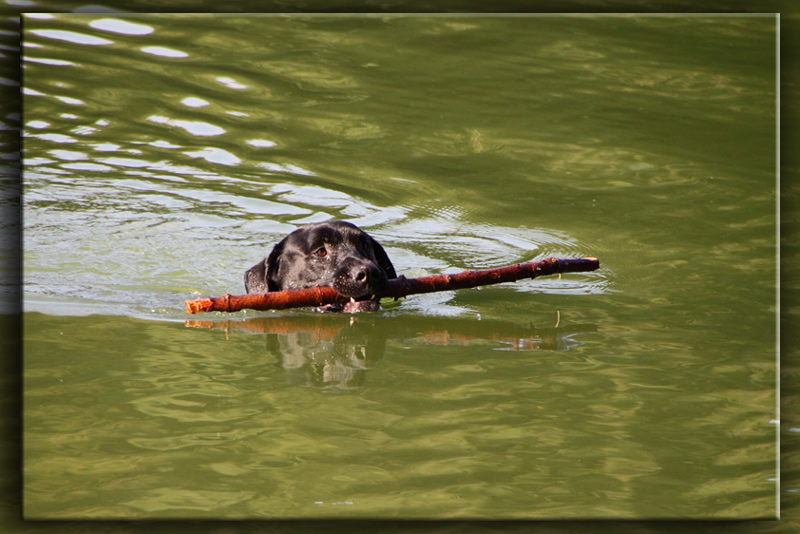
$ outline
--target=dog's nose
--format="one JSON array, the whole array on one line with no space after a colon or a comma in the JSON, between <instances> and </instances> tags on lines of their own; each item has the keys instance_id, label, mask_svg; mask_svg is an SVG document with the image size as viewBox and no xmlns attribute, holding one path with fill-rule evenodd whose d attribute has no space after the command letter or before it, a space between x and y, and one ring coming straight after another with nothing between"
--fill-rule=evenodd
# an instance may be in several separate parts
<instances>
[{"instance_id":1,"label":"dog's nose","mask_svg":"<svg viewBox=\"0 0 800 534\"><path fill-rule=\"evenodd\" d=\"M369 278L369 269L366 267L362 267L357 270L357 271L355 275L355 280L358 282L363 282L368 280Z\"/></svg>"},{"instance_id":2,"label":"dog's nose","mask_svg":"<svg viewBox=\"0 0 800 534\"><path fill-rule=\"evenodd\" d=\"M378 270L375 266L371 265L359 265L355 270L353 274L353 278L356 283L361 284L367 284L378 276Z\"/></svg>"}]
</instances>

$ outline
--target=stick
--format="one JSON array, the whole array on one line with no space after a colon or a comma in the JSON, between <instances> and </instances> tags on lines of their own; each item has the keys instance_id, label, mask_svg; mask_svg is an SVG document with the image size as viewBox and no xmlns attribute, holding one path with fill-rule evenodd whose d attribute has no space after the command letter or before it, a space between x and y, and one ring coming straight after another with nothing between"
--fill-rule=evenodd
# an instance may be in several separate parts
<instances>
[{"instance_id":1,"label":"stick","mask_svg":"<svg viewBox=\"0 0 800 534\"><path fill-rule=\"evenodd\" d=\"M380 298L392 297L396 299L407 295L469 288L567 272L584 272L597 270L600 262L595 258L566 259L548 258L537 262L530 262L492 269L430 276L408 279L403 276L389 281L383 291L375 295ZM186 300L186 309L189 314L214 311L233 312L245 309L264 310L320 306L349 300L330 287L316 287L308 289L279 291L267 293L242 295L231 295L227 292L223 297L191 300Z\"/></svg>"}]
</instances>

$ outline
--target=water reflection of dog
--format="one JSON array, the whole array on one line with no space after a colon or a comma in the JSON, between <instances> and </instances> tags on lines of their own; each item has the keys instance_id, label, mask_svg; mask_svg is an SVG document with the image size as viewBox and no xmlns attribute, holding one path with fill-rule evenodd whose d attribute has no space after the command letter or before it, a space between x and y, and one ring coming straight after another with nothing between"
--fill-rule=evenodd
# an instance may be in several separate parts
<instances>
[{"instance_id":1,"label":"water reflection of dog","mask_svg":"<svg viewBox=\"0 0 800 534\"><path fill-rule=\"evenodd\" d=\"M488 341L498 343L497 350L526 351L536 350L553 351L565 351L582 344L572 336L598 331L596 325L584 324L540 328L510 322L453 318L439 318L435 321L424 317L341 316L337 314L304 314L262 317L239 321L185 321L188 327L221 329L227 332L244 332L265 334L267 352L274 355L288 374L289 382L297 385L344 390L356 389L365 381L367 371L375 367L384 354L387 340L392 339L405 344L418 343L437 345L467 345Z\"/></svg>"},{"instance_id":2,"label":"water reflection of dog","mask_svg":"<svg viewBox=\"0 0 800 534\"><path fill-rule=\"evenodd\" d=\"M295 328L290 331L278 329L266 333L266 347L268 352L276 357L286 371L291 384L322 388L333 387L344 390L355 389L364 382L366 371L374 367L385 351L386 337L375 334L376 330L373 326L362 321L350 321L342 323L338 321L334 328L312 328L302 331ZM264 325L268 328L277 325Z\"/></svg>"}]
</instances>

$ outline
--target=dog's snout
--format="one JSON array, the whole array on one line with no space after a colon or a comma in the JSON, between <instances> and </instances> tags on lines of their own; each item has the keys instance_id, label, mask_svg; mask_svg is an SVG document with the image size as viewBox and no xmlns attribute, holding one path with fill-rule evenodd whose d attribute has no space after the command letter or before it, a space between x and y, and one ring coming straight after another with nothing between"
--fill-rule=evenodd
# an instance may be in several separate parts
<instances>
[{"instance_id":1,"label":"dog's snout","mask_svg":"<svg viewBox=\"0 0 800 534\"><path fill-rule=\"evenodd\" d=\"M333 286L337 291L346 296L357 298L370 295L383 288L387 280L385 274L373 262L353 262L340 271L334 282Z\"/></svg>"}]
</instances>

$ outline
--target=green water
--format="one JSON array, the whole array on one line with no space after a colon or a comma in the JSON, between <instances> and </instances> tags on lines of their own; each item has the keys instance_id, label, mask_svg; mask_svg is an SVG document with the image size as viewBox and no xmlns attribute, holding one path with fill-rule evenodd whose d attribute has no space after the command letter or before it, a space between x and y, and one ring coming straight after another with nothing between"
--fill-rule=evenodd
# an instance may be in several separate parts
<instances>
[{"instance_id":1,"label":"green water","mask_svg":"<svg viewBox=\"0 0 800 534\"><path fill-rule=\"evenodd\" d=\"M289 17L60 15L24 19L24 208L23 501L27 518L771 518L776 511L776 341L775 19L768 17ZM410 276L492 267L551 256L600 258L601 270L387 302L382 312L349 316L297 311L185 315L184 299L243 292L242 274L289 231L303 223L331 219L353 220L383 243L398 272Z\"/></svg>"}]
</instances>

